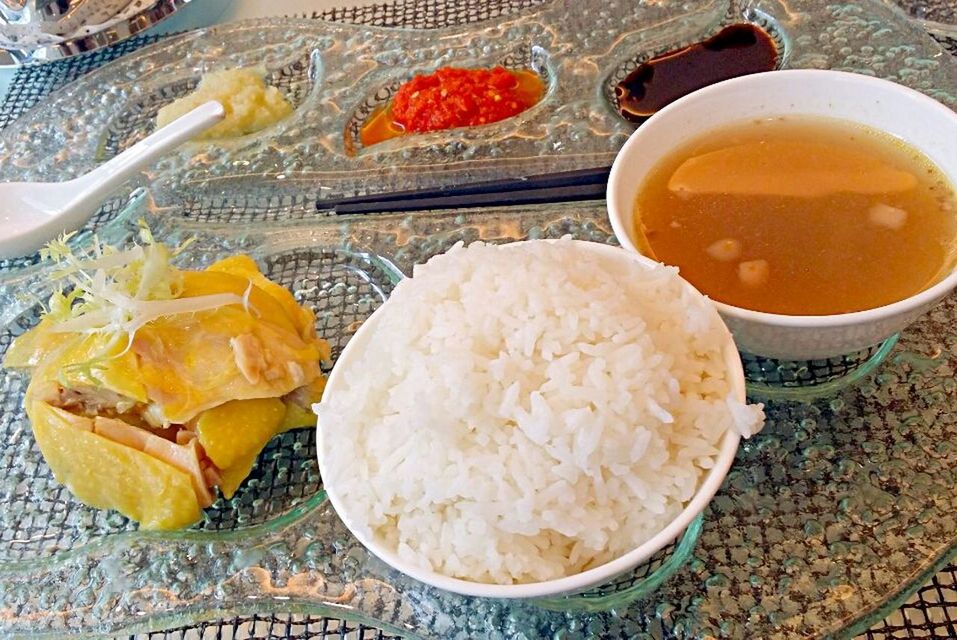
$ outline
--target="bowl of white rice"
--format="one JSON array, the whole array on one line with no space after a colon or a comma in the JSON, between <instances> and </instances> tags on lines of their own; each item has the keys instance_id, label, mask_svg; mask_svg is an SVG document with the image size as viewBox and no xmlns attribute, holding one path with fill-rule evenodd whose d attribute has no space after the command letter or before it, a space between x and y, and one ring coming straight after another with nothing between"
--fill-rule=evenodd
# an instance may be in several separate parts
<instances>
[{"instance_id":1,"label":"bowl of white rice","mask_svg":"<svg viewBox=\"0 0 957 640\"><path fill-rule=\"evenodd\" d=\"M389 300L364 323L339 356L316 411L318 418L318 456L325 489L341 520L365 547L391 567L421 582L459 594L499 598L532 598L575 593L603 583L638 566L679 537L715 494L729 469L741 438L750 436L763 426L763 408L747 404L741 363L734 342L711 302L678 276L677 270L615 247L565 238L493 245L477 242L432 258L397 285Z\"/></svg>"}]
</instances>

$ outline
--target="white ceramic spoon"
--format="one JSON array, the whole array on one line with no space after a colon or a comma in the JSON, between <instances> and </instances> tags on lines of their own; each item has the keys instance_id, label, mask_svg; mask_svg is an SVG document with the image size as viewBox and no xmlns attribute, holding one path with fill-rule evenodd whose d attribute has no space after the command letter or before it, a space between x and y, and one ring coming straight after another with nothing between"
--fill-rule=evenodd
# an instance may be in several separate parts
<instances>
[{"instance_id":1,"label":"white ceramic spoon","mask_svg":"<svg viewBox=\"0 0 957 640\"><path fill-rule=\"evenodd\" d=\"M29 255L60 234L81 227L97 210L107 196L140 170L184 142L221 121L225 115L222 105L212 100L202 105L154 133L83 176L72 180L56 183L30 183L22 182L0 183L0 259Z\"/></svg>"}]
</instances>

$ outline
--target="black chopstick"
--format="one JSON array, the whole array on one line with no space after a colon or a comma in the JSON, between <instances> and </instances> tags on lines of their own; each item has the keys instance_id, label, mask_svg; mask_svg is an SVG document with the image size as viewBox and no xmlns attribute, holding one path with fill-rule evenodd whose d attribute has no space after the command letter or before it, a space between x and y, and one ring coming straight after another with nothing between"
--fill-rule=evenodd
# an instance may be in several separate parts
<instances>
[{"instance_id":1,"label":"black chopstick","mask_svg":"<svg viewBox=\"0 0 957 640\"><path fill-rule=\"evenodd\" d=\"M339 199L321 200L316 203L319 211L334 211L338 214L352 214L442 209L478 206L500 206L594 199L604 196L610 167L596 168L506 179L431 189L404 191Z\"/></svg>"},{"instance_id":2,"label":"black chopstick","mask_svg":"<svg viewBox=\"0 0 957 640\"><path fill-rule=\"evenodd\" d=\"M334 207L336 214L378 213L476 207L507 206L596 199L605 196L605 184L510 191L501 193L477 193L423 197L368 203L341 204Z\"/></svg>"}]
</instances>

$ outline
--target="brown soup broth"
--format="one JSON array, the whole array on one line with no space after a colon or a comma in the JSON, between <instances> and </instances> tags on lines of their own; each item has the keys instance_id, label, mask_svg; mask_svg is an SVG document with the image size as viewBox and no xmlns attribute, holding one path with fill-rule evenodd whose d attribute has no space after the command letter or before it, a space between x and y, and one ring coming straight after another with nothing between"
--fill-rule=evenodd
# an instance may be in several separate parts
<instances>
[{"instance_id":1,"label":"brown soup broth","mask_svg":"<svg viewBox=\"0 0 957 640\"><path fill-rule=\"evenodd\" d=\"M708 133L675 150L656 165L639 190L634 216L640 249L660 261L679 266L682 276L715 300L753 310L792 315L825 315L870 309L904 299L939 281L953 265L957 232L953 186L928 158L891 136L852 123L817 117L784 117L737 124Z\"/></svg>"}]
</instances>

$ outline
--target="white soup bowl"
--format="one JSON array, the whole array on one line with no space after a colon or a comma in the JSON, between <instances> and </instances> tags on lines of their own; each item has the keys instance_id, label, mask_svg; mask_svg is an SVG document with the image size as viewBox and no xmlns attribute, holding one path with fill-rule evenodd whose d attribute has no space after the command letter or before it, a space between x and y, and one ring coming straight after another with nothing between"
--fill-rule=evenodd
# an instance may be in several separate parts
<instances>
[{"instance_id":1,"label":"white soup bowl","mask_svg":"<svg viewBox=\"0 0 957 640\"><path fill-rule=\"evenodd\" d=\"M880 130L905 142L934 162L953 185L957 183L957 114L931 97L892 82L846 72L818 70L787 70L748 75L712 85L681 98L649 118L626 142L613 164L607 188L607 206L614 233L622 247L638 253L633 214L637 195L652 168L673 149L707 132L738 123L781 116L817 116L843 120ZM957 285L957 270L953 266L950 273L934 285L903 300L870 310L832 315L785 315L750 310L715 301L719 312L731 330L739 349L752 354L785 360L817 360L853 353L877 344L903 329L949 294Z\"/></svg>"}]
</instances>

